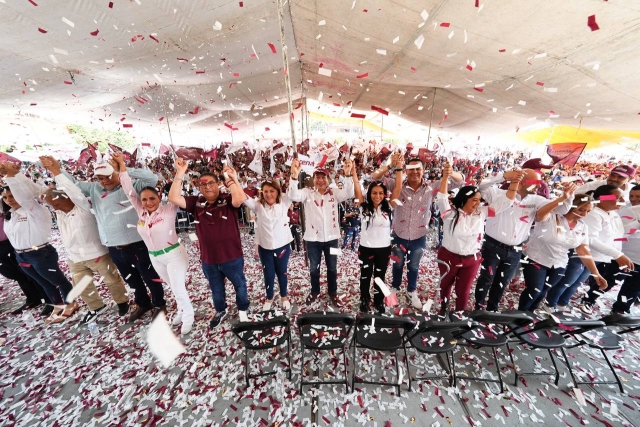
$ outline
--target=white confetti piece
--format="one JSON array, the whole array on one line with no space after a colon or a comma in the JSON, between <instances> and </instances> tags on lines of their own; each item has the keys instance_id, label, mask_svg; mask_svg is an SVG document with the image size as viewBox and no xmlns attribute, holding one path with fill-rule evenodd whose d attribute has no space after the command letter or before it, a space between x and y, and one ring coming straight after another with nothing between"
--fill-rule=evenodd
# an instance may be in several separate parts
<instances>
[{"instance_id":1,"label":"white confetti piece","mask_svg":"<svg viewBox=\"0 0 640 427\"><path fill-rule=\"evenodd\" d=\"M524 106L526 105L526 101L522 100L520 100L519 102L518 100L518 105Z\"/></svg>"},{"instance_id":2,"label":"white confetti piece","mask_svg":"<svg viewBox=\"0 0 640 427\"><path fill-rule=\"evenodd\" d=\"M213 26L213 30L220 31L222 28L222 24L218 21L216 21Z\"/></svg>"},{"instance_id":3,"label":"white confetti piece","mask_svg":"<svg viewBox=\"0 0 640 427\"><path fill-rule=\"evenodd\" d=\"M399 38L401 37L397 36L393 39L392 43L394 44L396 43L401 39Z\"/></svg>"},{"instance_id":4,"label":"white confetti piece","mask_svg":"<svg viewBox=\"0 0 640 427\"><path fill-rule=\"evenodd\" d=\"M318 73L319 74L324 76L331 77L332 73L332 70L328 69L323 67L324 68L319 68Z\"/></svg>"},{"instance_id":5,"label":"white confetti piece","mask_svg":"<svg viewBox=\"0 0 640 427\"><path fill-rule=\"evenodd\" d=\"M71 290L68 294L66 299L67 303L73 302L76 298L82 294L82 293L93 280L93 277L89 275L85 275Z\"/></svg>"},{"instance_id":6,"label":"white confetti piece","mask_svg":"<svg viewBox=\"0 0 640 427\"><path fill-rule=\"evenodd\" d=\"M322 21L319 21L318 25L321 26L326 25L326 21L324 20L320 20Z\"/></svg>"},{"instance_id":7,"label":"white confetti piece","mask_svg":"<svg viewBox=\"0 0 640 427\"><path fill-rule=\"evenodd\" d=\"M64 17L62 17L62 22L68 25L73 28L74 26L75 28L75 24L66 18Z\"/></svg>"},{"instance_id":8,"label":"white confetti piece","mask_svg":"<svg viewBox=\"0 0 640 427\"><path fill-rule=\"evenodd\" d=\"M421 48L423 44L425 39L423 35L421 34L422 35L418 36L414 42L414 43L418 49L422 49Z\"/></svg>"},{"instance_id":9,"label":"white confetti piece","mask_svg":"<svg viewBox=\"0 0 640 427\"><path fill-rule=\"evenodd\" d=\"M147 342L150 351L160 362L167 369L179 355L185 352L185 348L172 331L164 313L160 311L151 324L148 329L147 336Z\"/></svg>"},{"instance_id":10,"label":"white confetti piece","mask_svg":"<svg viewBox=\"0 0 640 427\"><path fill-rule=\"evenodd\" d=\"M386 55L387 51L383 49L376 49L376 52L381 55Z\"/></svg>"},{"instance_id":11,"label":"white confetti piece","mask_svg":"<svg viewBox=\"0 0 640 427\"><path fill-rule=\"evenodd\" d=\"M195 241L194 242L198 240L198 238L196 234L194 233L189 233L189 237L191 241Z\"/></svg>"},{"instance_id":12,"label":"white confetti piece","mask_svg":"<svg viewBox=\"0 0 640 427\"><path fill-rule=\"evenodd\" d=\"M428 19L429 15L429 13L425 10L423 8L423 10L420 15L421 15L422 20L425 21Z\"/></svg>"}]
</instances>

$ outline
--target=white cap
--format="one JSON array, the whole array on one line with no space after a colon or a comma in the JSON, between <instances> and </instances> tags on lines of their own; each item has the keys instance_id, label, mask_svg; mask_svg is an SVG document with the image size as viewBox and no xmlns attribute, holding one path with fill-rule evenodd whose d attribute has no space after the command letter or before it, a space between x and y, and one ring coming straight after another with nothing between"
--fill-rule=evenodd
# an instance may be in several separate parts
<instances>
[{"instance_id":1,"label":"white cap","mask_svg":"<svg viewBox=\"0 0 640 427\"><path fill-rule=\"evenodd\" d=\"M99 163L101 164L97 164L94 168L94 174L96 175L111 176L114 172L114 170L112 166L108 163Z\"/></svg>"}]
</instances>

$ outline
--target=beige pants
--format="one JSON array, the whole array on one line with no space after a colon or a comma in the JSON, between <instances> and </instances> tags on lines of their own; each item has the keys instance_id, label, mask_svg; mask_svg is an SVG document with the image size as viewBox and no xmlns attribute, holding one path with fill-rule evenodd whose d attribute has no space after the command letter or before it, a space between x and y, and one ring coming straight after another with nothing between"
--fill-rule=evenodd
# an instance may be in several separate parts
<instances>
[{"instance_id":1,"label":"beige pants","mask_svg":"<svg viewBox=\"0 0 640 427\"><path fill-rule=\"evenodd\" d=\"M68 259L68 263L72 277L72 282L74 287L85 275L94 276L94 273L100 276L99 283L104 283L108 288L116 304L128 302L129 298L126 292L125 284L116 266L113 262L109 253L107 253L98 258L75 263ZM81 294L81 297L91 311L93 311L103 306L104 302L99 293L92 280Z\"/></svg>"}]
</instances>

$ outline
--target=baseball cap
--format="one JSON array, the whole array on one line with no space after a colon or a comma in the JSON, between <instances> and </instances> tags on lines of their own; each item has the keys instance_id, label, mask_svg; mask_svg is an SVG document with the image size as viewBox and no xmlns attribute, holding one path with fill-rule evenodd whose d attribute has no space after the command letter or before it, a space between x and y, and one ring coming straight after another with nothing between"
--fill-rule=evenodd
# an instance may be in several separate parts
<instances>
[{"instance_id":1,"label":"baseball cap","mask_svg":"<svg viewBox=\"0 0 640 427\"><path fill-rule=\"evenodd\" d=\"M97 175L106 176L110 176L114 173L114 169L113 168L110 164L106 163L100 163L94 167L94 174Z\"/></svg>"},{"instance_id":2,"label":"baseball cap","mask_svg":"<svg viewBox=\"0 0 640 427\"><path fill-rule=\"evenodd\" d=\"M636 169L629 165L619 165L612 169L610 173L619 175L625 177L630 178L634 176L635 176L636 170Z\"/></svg>"},{"instance_id":3,"label":"baseball cap","mask_svg":"<svg viewBox=\"0 0 640 427\"><path fill-rule=\"evenodd\" d=\"M329 176L329 171L323 168L316 168L314 171L313 175L315 176L317 174L323 174L327 176Z\"/></svg>"},{"instance_id":4,"label":"baseball cap","mask_svg":"<svg viewBox=\"0 0 640 427\"><path fill-rule=\"evenodd\" d=\"M524 169L531 169L535 170L546 169L553 169L554 165L544 165L541 160L540 158L533 158L523 163L521 167Z\"/></svg>"}]
</instances>

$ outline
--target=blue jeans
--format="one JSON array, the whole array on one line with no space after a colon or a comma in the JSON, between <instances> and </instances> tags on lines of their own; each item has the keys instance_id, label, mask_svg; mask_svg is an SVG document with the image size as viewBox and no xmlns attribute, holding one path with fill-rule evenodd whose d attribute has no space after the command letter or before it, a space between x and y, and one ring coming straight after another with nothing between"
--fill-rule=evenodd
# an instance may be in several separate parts
<instances>
[{"instance_id":1,"label":"blue jeans","mask_svg":"<svg viewBox=\"0 0 640 427\"><path fill-rule=\"evenodd\" d=\"M342 248L346 248L346 246L350 236L352 237L351 242L351 249L354 251L356 238L358 237L359 232L358 227L351 227L351 226L346 228L345 233L345 237L342 246Z\"/></svg>"},{"instance_id":2,"label":"blue jeans","mask_svg":"<svg viewBox=\"0 0 640 427\"><path fill-rule=\"evenodd\" d=\"M481 251L483 259L479 276L476 283L475 298L475 309L481 309L484 305L488 293L489 297L486 309L490 311L496 311L499 305L503 295L516 271L521 257L521 252L514 249L509 249L493 239L485 235L485 241Z\"/></svg>"},{"instance_id":3,"label":"blue jeans","mask_svg":"<svg viewBox=\"0 0 640 427\"><path fill-rule=\"evenodd\" d=\"M588 269L584 265L580 258L574 255L571 251L569 254L569 261L565 271L564 276L560 281L549 290L546 296L546 300L549 307L564 306L568 305L572 297L580 286L585 282L590 273Z\"/></svg>"},{"instance_id":4,"label":"blue jeans","mask_svg":"<svg viewBox=\"0 0 640 427\"><path fill-rule=\"evenodd\" d=\"M108 248L112 259L127 284L134 289L134 297L136 304L140 307L165 307L166 303L163 290L162 281L153 267L150 260L148 249L142 240L125 246L113 246ZM151 300L147 292L147 287L151 293Z\"/></svg>"},{"instance_id":5,"label":"blue jeans","mask_svg":"<svg viewBox=\"0 0 640 427\"><path fill-rule=\"evenodd\" d=\"M596 262L596 266L601 276L606 280L608 285L606 289L600 290L598 286L592 278L588 281L590 288L586 297L583 298L583 303L587 303L594 304L599 297L613 288L616 284L616 280L619 280L627 276L618 275L621 271L616 261L612 260L609 262Z\"/></svg>"},{"instance_id":6,"label":"blue jeans","mask_svg":"<svg viewBox=\"0 0 640 427\"><path fill-rule=\"evenodd\" d=\"M275 277L277 274L281 297L287 297L287 268L292 246L288 244L280 248L273 250L265 249L258 245L258 252L263 268L266 291L268 300L272 300L274 296L274 287Z\"/></svg>"},{"instance_id":7,"label":"blue jeans","mask_svg":"<svg viewBox=\"0 0 640 427\"><path fill-rule=\"evenodd\" d=\"M337 295L337 256L329 254L331 248L338 248L338 239L325 242L315 242L307 241L307 246L310 268L311 293L316 295L320 293L320 266L323 252L327 270L328 291L329 295Z\"/></svg>"},{"instance_id":8,"label":"blue jeans","mask_svg":"<svg viewBox=\"0 0 640 427\"><path fill-rule=\"evenodd\" d=\"M392 286L399 291L402 281L402 277L405 260L405 256L408 260L407 265L407 291L412 292L416 290L417 286L417 281L419 266L426 244L426 236L412 240L403 239L392 233Z\"/></svg>"},{"instance_id":9,"label":"blue jeans","mask_svg":"<svg viewBox=\"0 0 640 427\"><path fill-rule=\"evenodd\" d=\"M61 270L58 263L59 258L56 250L52 245L48 244L42 248L28 252L22 253L16 253L16 259L25 274L38 283L49 299L51 303L58 305L66 304L66 297L73 287Z\"/></svg>"},{"instance_id":10,"label":"blue jeans","mask_svg":"<svg viewBox=\"0 0 640 427\"><path fill-rule=\"evenodd\" d=\"M246 281L244 274L244 258L240 257L233 260L220 264L207 264L202 261L202 266L205 276L209 282L215 309L219 313L226 311L227 306L226 301L225 282L225 278L229 280L233 285L236 293L236 301L239 311L246 311L249 307L250 303L248 297Z\"/></svg>"},{"instance_id":11,"label":"blue jeans","mask_svg":"<svg viewBox=\"0 0 640 427\"><path fill-rule=\"evenodd\" d=\"M546 267L537 263L530 259L528 264L524 264L523 272L526 286L520 296L518 310L527 311L533 311L543 299L549 289L561 281L565 272L565 268L560 268Z\"/></svg>"}]
</instances>

